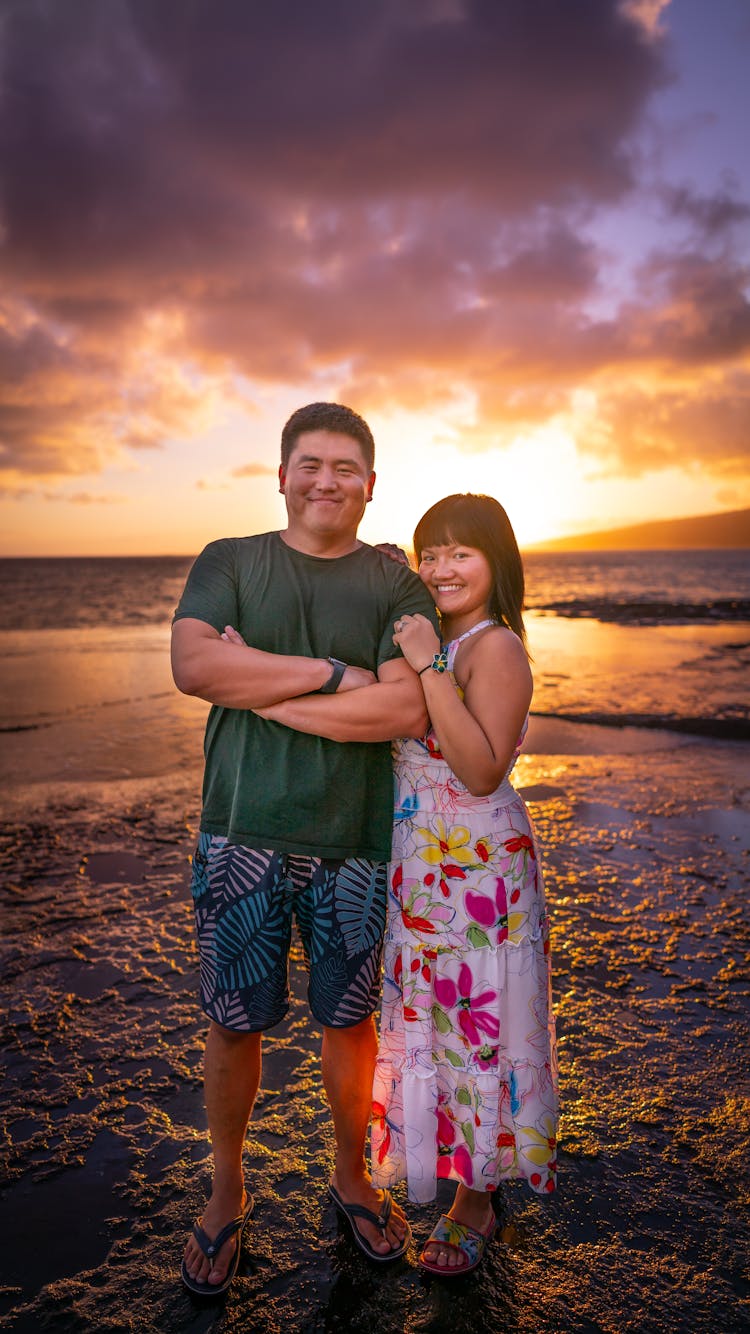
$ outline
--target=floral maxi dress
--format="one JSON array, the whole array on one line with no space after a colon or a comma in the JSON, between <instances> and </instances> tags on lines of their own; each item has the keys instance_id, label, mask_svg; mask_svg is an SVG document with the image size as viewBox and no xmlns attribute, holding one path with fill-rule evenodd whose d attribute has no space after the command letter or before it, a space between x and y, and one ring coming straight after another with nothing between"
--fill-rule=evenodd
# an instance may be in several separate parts
<instances>
[{"instance_id":1,"label":"floral maxi dress","mask_svg":"<svg viewBox=\"0 0 750 1334\"><path fill-rule=\"evenodd\" d=\"M533 827L524 803L506 778L489 797L473 797L441 756L433 733L421 741L411 739L394 743L396 798L393 860L389 869L389 898L380 1043L374 1085L372 1172L374 1185L387 1188L406 1177L411 1201L434 1200L438 1178L451 1178L477 1190L494 1190L501 1180L523 1176L539 1194L554 1190L556 1178L557 1086L554 1022L551 1014L548 922ZM462 636L448 645L448 663L451 667ZM508 772L513 768L526 731L526 723Z\"/></svg>"}]
</instances>

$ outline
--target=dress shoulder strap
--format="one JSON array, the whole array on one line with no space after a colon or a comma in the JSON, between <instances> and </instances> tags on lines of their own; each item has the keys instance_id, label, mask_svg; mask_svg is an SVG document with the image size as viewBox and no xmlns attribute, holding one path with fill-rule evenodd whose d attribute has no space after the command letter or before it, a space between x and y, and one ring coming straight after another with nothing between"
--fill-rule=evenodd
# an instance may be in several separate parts
<instances>
[{"instance_id":1,"label":"dress shoulder strap","mask_svg":"<svg viewBox=\"0 0 750 1334\"><path fill-rule=\"evenodd\" d=\"M489 618L479 622L461 635L450 641L446 647L454 650L465 640L483 629L499 623L493 618Z\"/></svg>"},{"instance_id":2,"label":"dress shoulder strap","mask_svg":"<svg viewBox=\"0 0 750 1334\"><path fill-rule=\"evenodd\" d=\"M478 623L465 632L461 635L452 640L445 646L448 654L448 666L452 670L457 649L462 642L485 628L498 624L494 618L488 618Z\"/></svg>"}]
</instances>

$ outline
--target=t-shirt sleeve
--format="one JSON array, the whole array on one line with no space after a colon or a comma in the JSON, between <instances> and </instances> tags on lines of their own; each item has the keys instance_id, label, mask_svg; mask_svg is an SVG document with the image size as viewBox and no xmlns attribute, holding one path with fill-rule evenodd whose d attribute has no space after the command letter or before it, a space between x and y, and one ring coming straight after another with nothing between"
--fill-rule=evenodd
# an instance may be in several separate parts
<instances>
[{"instance_id":1,"label":"t-shirt sleeve","mask_svg":"<svg viewBox=\"0 0 750 1334\"><path fill-rule=\"evenodd\" d=\"M384 662L403 657L401 649L393 643L394 623L401 615L419 613L430 619L439 635L439 622L435 605L425 586L416 574L402 566L396 566L397 579L394 588L394 595L391 614L378 648L378 667Z\"/></svg>"},{"instance_id":2,"label":"t-shirt sleeve","mask_svg":"<svg viewBox=\"0 0 750 1334\"><path fill-rule=\"evenodd\" d=\"M235 546L231 539L221 539L206 546L193 565L173 619L194 618L207 623L221 633L227 624L237 626L239 617L238 608Z\"/></svg>"}]
</instances>

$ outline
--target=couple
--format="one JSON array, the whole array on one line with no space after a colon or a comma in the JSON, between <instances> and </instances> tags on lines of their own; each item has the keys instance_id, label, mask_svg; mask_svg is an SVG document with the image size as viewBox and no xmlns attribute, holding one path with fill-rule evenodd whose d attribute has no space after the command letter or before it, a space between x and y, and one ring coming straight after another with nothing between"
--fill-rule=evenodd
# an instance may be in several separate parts
<instances>
[{"instance_id":1,"label":"couple","mask_svg":"<svg viewBox=\"0 0 750 1334\"><path fill-rule=\"evenodd\" d=\"M555 1089L548 1003L547 928L535 849L524 805L507 782L527 714L532 685L522 638L523 575L513 533L502 508L487 497L452 497L429 510L414 535L421 576L357 539L358 526L374 488L374 441L363 418L339 404L312 404L295 412L282 430L280 480L289 518L285 531L210 543L191 571L173 626L173 672L178 688L212 702L206 730L203 809L192 883L200 956L202 1005L210 1021L205 1058L205 1098L214 1159L213 1192L184 1250L182 1282L199 1296L225 1292L238 1268L241 1232L253 1208L241 1171L244 1136L261 1075L261 1033L281 1021L287 1009L287 958L292 920L296 918L309 966L309 1006L323 1029L322 1072L338 1145L330 1192L363 1252L382 1262L402 1255L411 1239L406 1218L386 1188L407 1176L412 1199L433 1199L437 1176L458 1181L456 1200L423 1249L420 1264L447 1275L474 1269L495 1226L490 1193L502 1179L523 1174L539 1192L554 1188ZM374 1023L387 910L386 973L380 1052ZM372 1176L364 1163L365 1138L374 1107ZM397 795L395 833L390 741L396 737ZM447 643L440 645L436 606Z\"/></svg>"}]
</instances>

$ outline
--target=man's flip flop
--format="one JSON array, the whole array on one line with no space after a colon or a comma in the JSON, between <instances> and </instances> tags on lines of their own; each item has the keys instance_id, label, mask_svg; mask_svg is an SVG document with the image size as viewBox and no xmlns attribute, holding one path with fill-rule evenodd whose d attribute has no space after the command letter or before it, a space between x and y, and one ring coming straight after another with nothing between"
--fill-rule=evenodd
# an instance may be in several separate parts
<instances>
[{"instance_id":1,"label":"man's flip flop","mask_svg":"<svg viewBox=\"0 0 750 1334\"><path fill-rule=\"evenodd\" d=\"M333 1185L329 1185L329 1193L339 1211L349 1223L356 1243L366 1256L377 1262L387 1262L397 1259L405 1253L411 1240L411 1233L408 1227L402 1245L385 1253L377 1252L369 1241L365 1238L356 1225L355 1219L360 1218L373 1224L384 1235L392 1209L392 1197L388 1190L384 1191L380 1213L378 1214L363 1206L346 1203Z\"/></svg>"},{"instance_id":2,"label":"man's flip flop","mask_svg":"<svg viewBox=\"0 0 750 1334\"><path fill-rule=\"evenodd\" d=\"M419 1257L418 1262L421 1268L431 1273L450 1278L461 1276L477 1268L484 1256L487 1246L493 1235L497 1225L494 1215L487 1229L483 1232L460 1223L446 1215L442 1215L436 1224ZM441 1266L437 1262L427 1261L424 1257L424 1252L429 1245L439 1246L443 1249L457 1251L463 1256L465 1263L455 1266Z\"/></svg>"},{"instance_id":3,"label":"man's flip flop","mask_svg":"<svg viewBox=\"0 0 750 1334\"><path fill-rule=\"evenodd\" d=\"M248 1195L245 1210L221 1229L213 1239L209 1238L197 1220L193 1227L193 1234L203 1254L212 1261L229 1238L236 1234L236 1242L233 1256L225 1278L220 1284L211 1284L207 1282L198 1282L189 1275L183 1258L181 1269L181 1276L183 1284L192 1294L203 1297L216 1297L225 1293L236 1275L239 1264L242 1235L244 1228L254 1209L254 1198Z\"/></svg>"}]
</instances>

